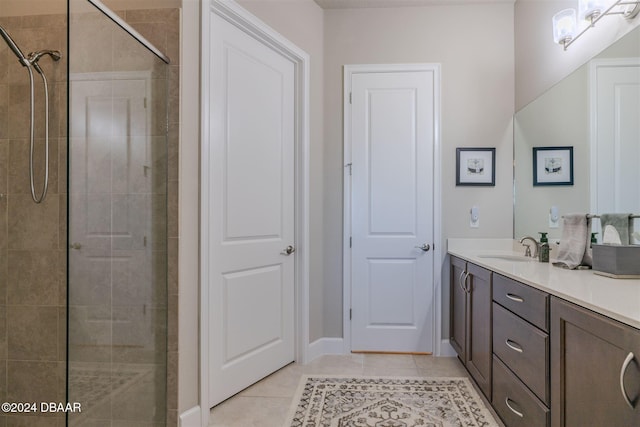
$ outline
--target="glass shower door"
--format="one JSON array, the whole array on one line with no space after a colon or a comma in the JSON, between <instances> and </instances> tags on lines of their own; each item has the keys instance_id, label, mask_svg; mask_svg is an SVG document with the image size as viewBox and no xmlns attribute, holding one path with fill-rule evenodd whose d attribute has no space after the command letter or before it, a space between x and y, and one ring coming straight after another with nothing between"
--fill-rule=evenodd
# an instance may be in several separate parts
<instances>
[{"instance_id":1,"label":"glass shower door","mask_svg":"<svg viewBox=\"0 0 640 427\"><path fill-rule=\"evenodd\" d=\"M71 0L69 22L69 138L68 227L69 239L68 270L68 401L82 403L82 413L69 414L69 425L116 425L155 426L166 425L166 320L167 316L166 261L166 197L167 65L86 0Z\"/></svg>"}]
</instances>

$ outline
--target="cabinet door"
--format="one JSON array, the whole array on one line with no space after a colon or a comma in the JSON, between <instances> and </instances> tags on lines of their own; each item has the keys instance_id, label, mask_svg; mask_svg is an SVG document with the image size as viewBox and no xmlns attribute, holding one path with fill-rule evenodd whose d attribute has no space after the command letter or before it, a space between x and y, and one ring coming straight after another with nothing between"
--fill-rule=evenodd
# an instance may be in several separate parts
<instances>
[{"instance_id":1,"label":"cabinet door","mask_svg":"<svg viewBox=\"0 0 640 427\"><path fill-rule=\"evenodd\" d=\"M464 363L466 359L466 340L465 336L466 320L466 302L467 298L464 286L463 279L466 272L466 262L458 258L452 256L450 263L450 343L461 359Z\"/></svg>"},{"instance_id":2,"label":"cabinet door","mask_svg":"<svg viewBox=\"0 0 640 427\"><path fill-rule=\"evenodd\" d=\"M640 426L640 331L557 298L551 299L551 400L552 426L600 426L617 427ZM633 359L625 365L625 360L633 354Z\"/></svg>"},{"instance_id":3,"label":"cabinet door","mask_svg":"<svg viewBox=\"0 0 640 427\"><path fill-rule=\"evenodd\" d=\"M466 325L467 329L466 358L466 367L488 399L491 400L492 346L492 295L491 282L492 272L485 269L469 263L466 268L469 274L467 286L468 293Z\"/></svg>"}]
</instances>

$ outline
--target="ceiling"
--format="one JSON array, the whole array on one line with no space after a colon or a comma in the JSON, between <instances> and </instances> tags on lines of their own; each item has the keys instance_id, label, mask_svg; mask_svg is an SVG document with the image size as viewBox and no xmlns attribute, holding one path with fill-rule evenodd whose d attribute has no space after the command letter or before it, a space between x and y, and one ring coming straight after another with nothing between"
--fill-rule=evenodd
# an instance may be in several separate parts
<instances>
[{"instance_id":1,"label":"ceiling","mask_svg":"<svg viewBox=\"0 0 640 427\"><path fill-rule=\"evenodd\" d=\"M497 3L512 3L516 0L314 0L318 5L324 9L336 9L359 8L380 8L403 7L413 7L439 5L468 4Z\"/></svg>"}]
</instances>

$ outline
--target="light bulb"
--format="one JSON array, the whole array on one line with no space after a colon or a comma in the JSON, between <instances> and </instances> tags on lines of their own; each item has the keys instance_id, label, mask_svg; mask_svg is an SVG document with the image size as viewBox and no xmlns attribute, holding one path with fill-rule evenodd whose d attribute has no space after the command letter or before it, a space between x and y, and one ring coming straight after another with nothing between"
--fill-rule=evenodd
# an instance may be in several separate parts
<instances>
[{"instance_id":1,"label":"light bulb","mask_svg":"<svg viewBox=\"0 0 640 427\"><path fill-rule=\"evenodd\" d=\"M576 9L564 9L553 16L552 20L553 24L553 33L555 42L561 44L565 44L572 40L575 35L577 23L576 20Z\"/></svg>"}]
</instances>

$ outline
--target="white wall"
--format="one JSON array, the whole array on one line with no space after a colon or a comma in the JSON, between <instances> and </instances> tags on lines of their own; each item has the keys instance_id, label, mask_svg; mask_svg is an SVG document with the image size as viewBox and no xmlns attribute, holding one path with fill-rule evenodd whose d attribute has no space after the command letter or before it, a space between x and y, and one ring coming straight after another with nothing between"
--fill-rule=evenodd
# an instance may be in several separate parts
<instances>
[{"instance_id":1,"label":"white wall","mask_svg":"<svg viewBox=\"0 0 640 427\"><path fill-rule=\"evenodd\" d=\"M560 10L571 7L577 8L577 0L517 0L515 6L515 56L516 110L519 110L612 43L640 24L640 16L630 21L618 16L607 16L600 20L595 27L589 30L565 51L558 45L553 42L552 31L552 16Z\"/></svg>"},{"instance_id":2,"label":"white wall","mask_svg":"<svg viewBox=\"0 0 640 427\"><path fill-rule=\"evenodd\" d=\"M323 292L324 279L323 260L324 234L326 230L323 217L324 192L323 185L324 162L323 157L324 130L323 125L323 64L324 60L323 35L323 10L312 0L239 0L238 3L310 55L310 229L310 269L309 310L310 322L309 331L310 343L326 335L323 326L324 305Z\"/></svg>"},{"instance_id":3,"label":"white wall","mask_svg":"<svg viewBox=\"0 0 640 427\"><path fill-rule=\"evenodd\" d=\"M342 196L343 145L342 130L342 67L346 64L381 63L442 63L442 149L443 237L512 237L512 118L514 106L513 4L494 4L365 9L334 9L325 11L325 143L324 152L325 174L325 218L325 289L324 336L342 337ZM455 148L468 146L497 147L496 187L455 187ZM480 229L469 229L469 208L476 203L480 208ZM448 294L443 286L445 307L448 303ZM448 317L445 312L443 316L445 332Z\"/></svg>"}]
</instances>

